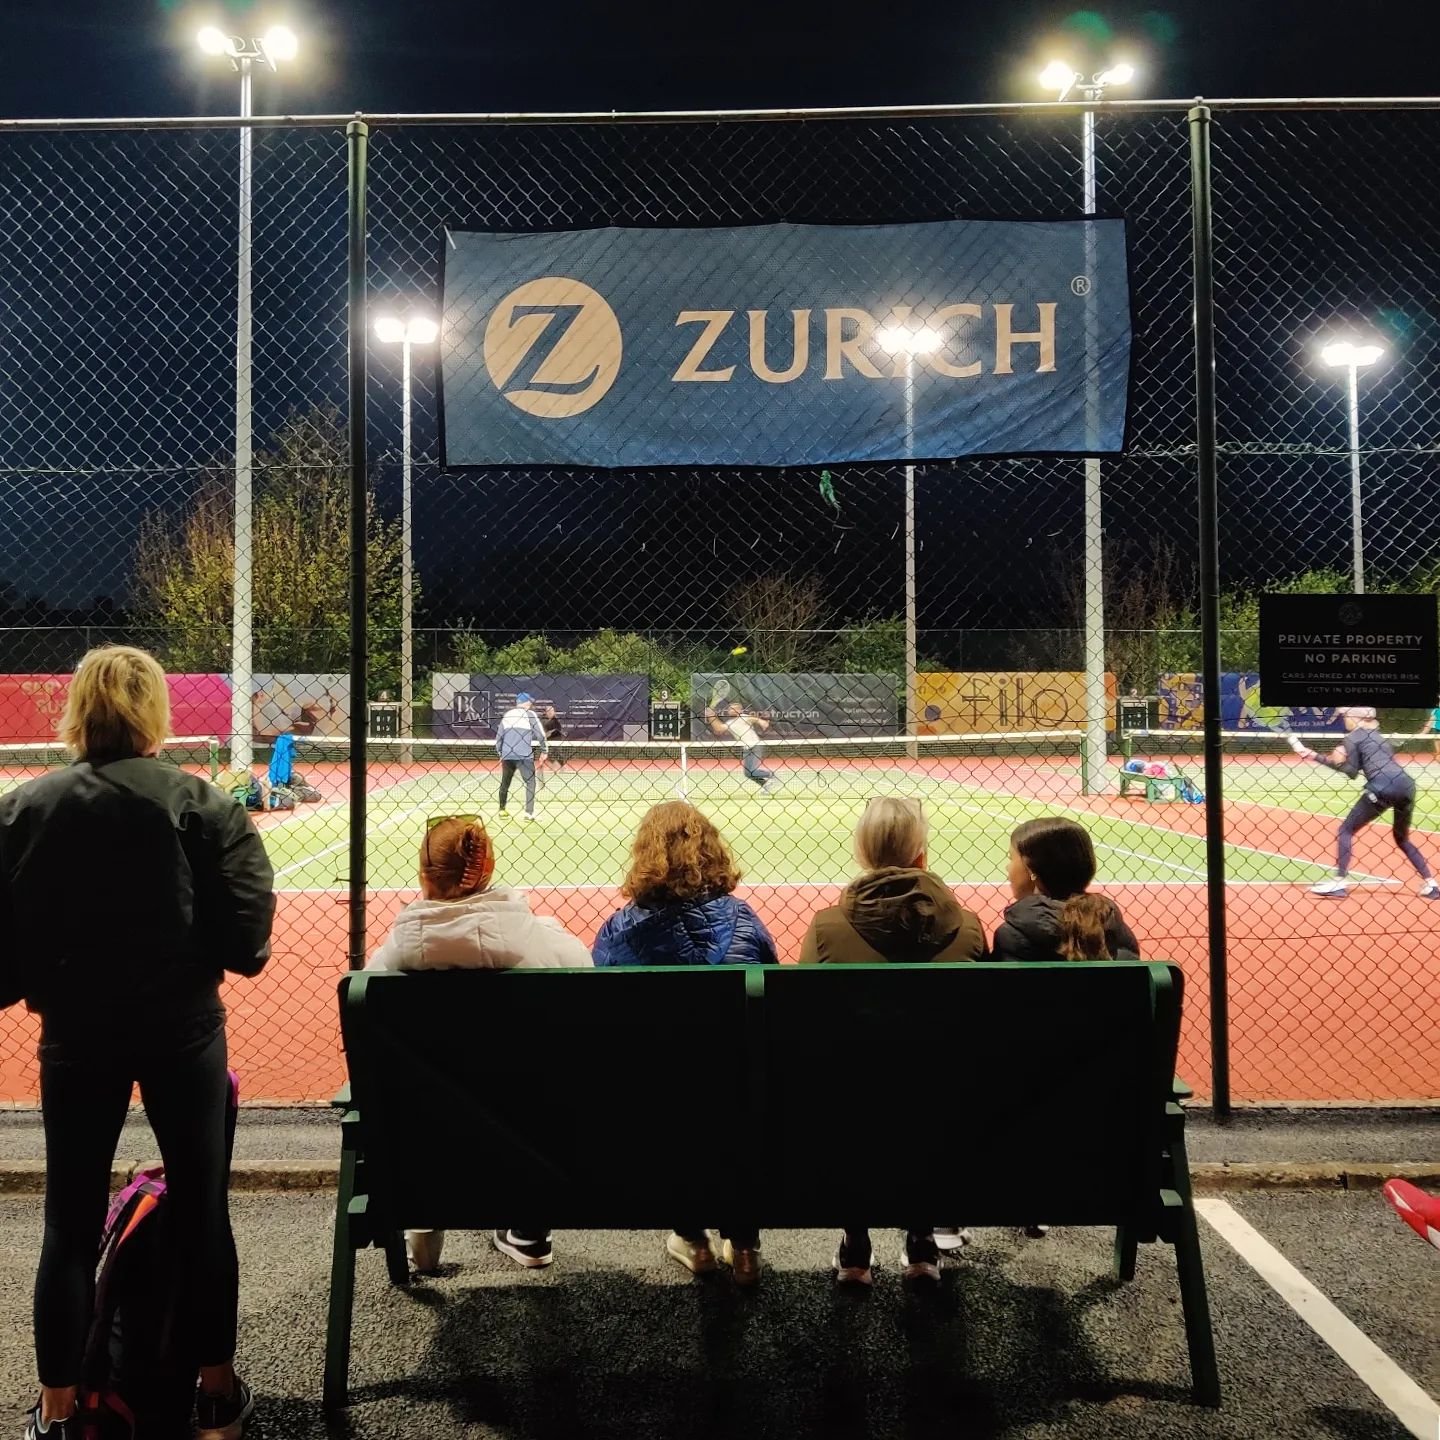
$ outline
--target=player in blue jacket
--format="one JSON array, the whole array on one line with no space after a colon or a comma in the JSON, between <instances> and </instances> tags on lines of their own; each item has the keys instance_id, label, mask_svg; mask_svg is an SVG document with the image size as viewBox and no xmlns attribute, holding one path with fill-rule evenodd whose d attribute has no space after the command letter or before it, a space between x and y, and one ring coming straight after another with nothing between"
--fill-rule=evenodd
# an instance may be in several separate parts
<instances>
[{"instance_id":1,"label":"player in blue jacket","mask_svg":"<svg viewBox=\"0 0 1440 1440\"><path fill-rule=\"evenodd\" d=\"M497 731L496 750L501 762L501 777L499 791L499 812L505 815L512 780L518 770L525 786L525 809L521 818L527 821L535 821L536 783L536 754L543 756L548 748L544 729L538 716L534 713L532 696L522 691L516 698L516 704L504 713Z\"/></svg>"},{"instance_id":2,"label":"player in blue jacket","mask_svg":"<svg viewBox=\"0 0 1440 1440\"><path fill-rule=\"evenodd\" d=\"M1393 809L1392 830L1395 842L1421 877L1419 892L1424 899L1440 899L1440 889L1426 861L1410 837L1415 798L1415 783L1378 730L1378 719L1374 707L1351 707L1340 710L1347 730L1346 739L1327 756L1319 755L1294 736L1289 740L1296 753L1351 778L1363 775L1366 786L1339 829L1336 876L1310 887L1315 894L1338 898L1348 894L1348 876L1354 837L1359 830L1381 816L1388 809Z\"/></svg>"}]
</instances>

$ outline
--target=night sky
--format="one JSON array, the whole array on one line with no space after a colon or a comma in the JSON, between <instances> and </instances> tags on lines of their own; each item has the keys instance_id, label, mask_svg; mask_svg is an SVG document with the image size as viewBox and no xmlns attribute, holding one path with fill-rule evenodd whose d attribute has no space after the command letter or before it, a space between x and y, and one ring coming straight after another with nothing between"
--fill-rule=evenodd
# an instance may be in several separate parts
<instances>
[{"instance_id":1,"label":"night sky","mask_svg":"<svg viewBox=\"0 0 1440 1440\"><path fill-rule=\"evenodd\" d=\"M1058 53L1086 70L1122 54L1142 68L1134 93L1152 97L1422 94L1436 86L1429 5L1387 2L1370 10L1336 0L1236 0L1232 3L1106 3L1093 10L1022 0L952 3L681 5L565 3L495 5L467 0L299 0L289 5L133 3L129 0L26 0L9 14L0 62L0 106L9 117L225 114L235 106L234 76L195 48L194 33L205 22L256 30L282 19L301 35L302 60L256 80L256 109L262 113L706 108L1034 99L1038 65ZM616 479L566 486L530 476L518 493L548 524L527 523L522 541L479 518L471 482L432 475L430 513L417 498L417 564L427 591L421 622L440 625L467 613L498 629L656 623L699 627L721 623L723 606L698 599L655 612L656 591L682 583L717 596L736 569L694 580L720 550L709 542L677 562L652 559L673 541L676 487L694 518L744 478L651 477L633 486ZM0 583L78 607L100 592L124 597L126 527L148 502L150 481L136 471L104 496L119 517L113 548L54 541L71 507L85 505L89 480L13 497L0 545ZM798 562L830 583L837 612L895 611L895 596L881 592L873 606L840 592L840 580L881 564L863 550L866 535L893 537L894 475L841 488L848 508L832 530L809 480L766 508L772 531L757 567ZM223 455L227 419L225 333L195 338L196 396L213 434L179 437L144 399L153 379L137 368L128 431L137 448ZM988 510L962 509L957 487L922 489L921 527L966 540L993 565L995 547L1011 542L1026 504L1021 481L969 471ZM1323 489L1296 491L1259 518L1232 489L1231 521L1264 536L1262 517L1294 551L1294 566L1332 561L1345 516ZM922 588L935 605L921 625L938 632L1006 624L1003 607L981 607L975 586L1036 588L1024 566L973 574L969 592L927 572L922 555ZM224 274L231 215L215 182L175 222L195 226L194 263ZM1351 297L1357 307L1390 298L1396 277L1345 272L1307 306L1288 297L1285 324L1311 323ZM1179 464L1151 518L1194 537L1189 465ZM1074 529L1073 494L1061 506L1022 525L1032 554ZM1264 419L1278 435L1285 417L1262 413L1275 388L1234 395L1233 428ZM223 178L232 140L212 138L194 144L196 173ZM576 569L595 576L602 568L626 574L603 603L586 603ZM372 387L372 426L394 396L382 364ZM481 576L505 567L510 604L498 607ZM334 348L318 364L333 395L344 351ZM1363 231L1368 200L1357 190L1346 226ZM1406 273L1417 295L1435 262L1431 255ZM1317 504L1335 511L1308 549ZM396 223L397 275L413 238ZM1177 389L1170 429L1182 428L1186 396ZM1320 164L1298 134L1293 163ZM389 264L385 237L377 234L371 259ZM1185 336L1176 335L1175 374L1183 372ZM1272 155L1278 186L1294 164ZM1125 506L1125 470L1116 467L1117 504ZM1352 147L1344 163L1364 170L1363 148ZM898 218L930 218L920 200ZM1428 317L1400 314L1398 324L1429 324ZM385 474L381 499L393 498L394 476ZM304 284L336 286L320 270ZM273 235L285 217L261 215ZM9 376L21 390L41 379ZM27 525L46 542L23 543ZM272 420L286 402L275 390Z\"/></svg>"}]
</instances>

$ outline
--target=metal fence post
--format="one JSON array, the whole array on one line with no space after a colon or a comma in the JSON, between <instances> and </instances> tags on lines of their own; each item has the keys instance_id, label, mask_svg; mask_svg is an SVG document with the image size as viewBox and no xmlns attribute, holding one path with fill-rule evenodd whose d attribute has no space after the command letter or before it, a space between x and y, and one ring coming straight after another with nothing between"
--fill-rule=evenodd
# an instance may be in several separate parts
<instances>
[{"instance_id":1,"label":"metal fence post","mask_svg":"<svg viewBox=\"0 0 1440 1440\"><path fill-rule=\"evenodd\" d=\"M367 584L366 561L368 514L366 407L368 338L366 254L368 125L356 119L347 125L348 221L347 281L348 361L348 444L350 468L350 770L349 817L350 823L348 964L352 970L363 968L366 956L367 833Z\"/></svg>"},{"instance_id":2,"label":"metal fence post","mask_svg":"<svg viewBox=\"0 0 1440 1440\"><path fill-rule=\"evenodd\" d=\"M1230 1118L1229 1016L1223 791L1223 749L1220 684L1217 415L1215 379L1215 319L1213 230L1209 107L1201 104L1187 112L1190 131L1195 366L1196 370L1196 447L1198 490L1199 568L1202 645L1207 890L1213 1109L1217 1120Z\"/></svg>"}]
</instances>

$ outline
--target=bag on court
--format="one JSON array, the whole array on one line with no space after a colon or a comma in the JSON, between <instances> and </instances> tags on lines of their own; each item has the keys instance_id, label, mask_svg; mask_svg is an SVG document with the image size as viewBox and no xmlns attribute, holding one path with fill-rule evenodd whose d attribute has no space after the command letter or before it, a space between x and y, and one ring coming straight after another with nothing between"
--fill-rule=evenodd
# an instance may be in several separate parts
<instances>
[{"instance_id":1,"label":"bag on court","mask_svg":"<svg viewBox=\"0 0 1440 1440\"><path fill-rule=\"evenodd\" d=\"M196 1363L185 1355L184 1318L181 1313L178 1263L163 1165L144 1169L112 1201L102 1236L94 1304L82 1370L80 1433L84 1440L177 1440L190 1436L197 1375ZM238 1105L238 1078L231 1072L225 1122L227 1159L232 1153Z\"/></svg>"},{"instance_id":2,"label":"bag on court","mask_svg":"<svg viewBox=\"0 0 1440 1440\"><path fill-rule=\"evenodd\" d=\"M241 804L249 811L261 811L264 805L263 789L258 778L251 776L246 780L242 781L233 787L230 792L237 804Z\"/></svg>"},{"instance_id":3,"label":"bag on court","mask_svg":"<svg viewBox=\"0 0 1440 1440\"><path fill-rule=\"evenodd\" d=\"M289 786L278 785L271 787L269 794L266 808L270 810L291 810L295 808L298 797L295 790Z\"/></svg>"}]
</instances>

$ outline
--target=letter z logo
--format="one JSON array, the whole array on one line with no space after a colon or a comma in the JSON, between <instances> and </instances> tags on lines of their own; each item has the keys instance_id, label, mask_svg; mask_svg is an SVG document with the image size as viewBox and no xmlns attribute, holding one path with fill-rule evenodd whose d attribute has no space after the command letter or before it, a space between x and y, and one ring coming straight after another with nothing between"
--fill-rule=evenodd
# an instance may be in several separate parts
<instances>
[{"instance_id":1,"label":"letter z logo","mask_svg":"<svg viewBox=\"0 0 1440 1440\"><path fill-rule=\"evenodd\" d=\"M567 418L587 411L609 391L619 373L623 343L618 320L606 300L590 287L569 277L544 277L519 286L498 303L486 326L483 357L492 382L509 403L539 418Z\"/></svg>"}]
</instances>

